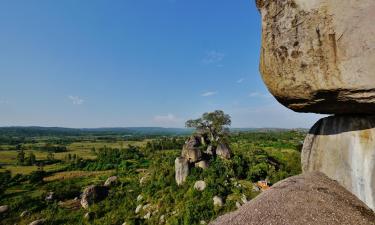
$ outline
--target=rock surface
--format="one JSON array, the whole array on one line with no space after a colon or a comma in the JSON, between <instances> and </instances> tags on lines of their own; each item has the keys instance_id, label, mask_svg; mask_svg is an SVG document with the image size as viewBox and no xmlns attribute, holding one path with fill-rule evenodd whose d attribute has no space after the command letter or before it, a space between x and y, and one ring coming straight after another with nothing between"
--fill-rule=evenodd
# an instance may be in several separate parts
<instances>
[{"instance_id":1,"label":"rock surface","mask_svg":"<svg viewBox=\"0 0 375 225\"><path fill-rule=\"evenodd\" d=\"M201 143L200 140L201 138L199 137L193 136L188 139L183 147L183 149L181 155L183 157L189 160L190 163L194 163L200 160L202 156L202 152L199 147Z\"/></svg>"},{"instance_id":2,"label":"rock surface","mask_svg":"<svg viewBox=\"0 0 375 225\"><path fill-rule=\"evenodd\" d=\"M269 190L261 194L256 198L248 203L243 205L240 209L234 212L220 217L211 223L211 225L225 225L229 224L234 225L262 224L283 225L299 225L303 224L316 225L328 224L331 225L375 225L375 214L353 195L338 184L321 173L308 173L287 179L276 184Z\"/></svg>"},{"instance_id":3,"label":"rock surface","mask_svg":"<svg viewBox=\"0 0 375 225\"><path fill-rule=\"evenodd\" d=\"M224 144L219 144L216 150L216 155L224 159L230 159L231 156L231 152L228 146Z\"/></svg>"},{"instance_id":4,"label":"rock surface","mask_svg":"<svg viewBox=\"0 0 375 225\"><path fill-rule=\"evenodd\" d=\"M0 206L0 214L1 214L5 213L9 211L9 206L7 205L2 205L4 206Z\"/></svg>"},{"instance_id":5,"label":"rock surface","mask_svg":"<svg viewBox=\"0 0 375 225\"><path fill-rule=\"evenodd\" d=\"M41 220L37 220L30 223L29 225L40 225L45 224L46 220L44 219L39 219Z\"/></svg>"},{"instance_id":6,"label":"rock surface","mask_svg":"<svg viewBox=\"0 0 375 225\"><path fill-rule=\"evenodd\" d=\"M177 185L181 185L185 182L187 177L189 173L189 166L188 161L186 158L182 157L177 157L175 161L175 177Z\"/></svg>"},{"instance_id":7,"label":"rock surface","mask_svg":"<svg viewBox=\"0 0 375 225\"><path fill-rule=\"evenodd\" d=\"M194 188L195 189L199 191L204 191L206 188L206 182L201 180L196 182L195 181Z\"/></svg>"},{"instance_id":8,"label":"rock surface","mask_svg":"<svg viewBox=\"0 0 375 225\"><path fill-rule=\"evenodd\" d=\"M208 165L207 161L203 160L201 161L200 161L196 163L195 162L195 167L203 169L203 170L208 168L209 165Z\"/></svg>"},{"instance_id":9,"label":"rock surface","mask_svg":"<svg viewBox=\"0 0 375 225\"><path fill-rule=\"evenodd\" d=\"M223 200L222 198L218 196L214 196L213 198L213 202L214 206L221 207L224 205Z\"/></svg>"},{"instance_id":10,"label":"rock surface","mask_svg":"<svg viewBox=\"0 0 375 225\"><path fill-rule=\"evenodd\" d=\"M105 187L110 187L115 186L118 182L118 177L116 176L112 176L110 177L105 181L104 186Z\"/></svg>"},{"instance_id":11,"label":"rock surface","mask_svg":"<svg viewBox=\"0 0 375 225\"><path fill-rule=\"evenodd\" d=\"M295 111L302 112L311 112L331 114L375 114L375 25L374 21L375 1L371 0L354 1L350 0L257 0L257 5L262 15L262 43L260 69L264 80L270 91L280 103Z\"/></svg>"},{"instance_id":12,"label":"rock surface","mask_svg":"<svg viewBox=\"0 0 375 225\"><path fill-rule=\"evenodd\" d=\"M93 185L86 187L82 195L81 204L81 206L86 209L87 209L91 206L90 205L94 203L102 200L107 197L108 193L108 189L105 187Z\"/></svg>"},{"instance_id":13,"label":"rock surface","mask_svg":"<svg viewBox=\"0 0 375 225\"><path fill-rule=\"evenodd\" d=\"M324 118L317 122L310 131L305 140L302 152L302 164L304 172L314 171L318 171L322 172L332 179L337 181L375 211L375 116L333 116Z\"/></svg>"}]
</instances>

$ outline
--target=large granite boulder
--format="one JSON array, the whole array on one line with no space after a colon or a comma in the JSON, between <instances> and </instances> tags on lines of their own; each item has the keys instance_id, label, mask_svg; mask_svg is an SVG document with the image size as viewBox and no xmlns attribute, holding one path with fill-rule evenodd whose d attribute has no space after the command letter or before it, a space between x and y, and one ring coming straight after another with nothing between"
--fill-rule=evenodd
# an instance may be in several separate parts
<instances>
[{"instance_id":1,"label":"large granite boulder","mask_svg":"<svg viewBox=\"0 0 375 225\"><path fill-rule=\"evenodd\" d=\"M175 161L175 178L177 185L181 185L185 182L187 177L189 173L189 164L187 159L183 157L177 157Z\"/></svg>"},{"instance_id":2,"label":"large granite boulder","mask_svg":"<svg viewBox=\"0 0 375 225\"><path fill-rule=\"evenodd\" d=\"M375 25L374 20L375 0L363 0L359 1L347 0L257 0L257 5L262 15L262 43L260 69L264 80L270 91L280 103L295 111L302 112L310 112L332 114L350 114L354 113L367 114L375 114Z\"/></svg>"},{"instance_id":3,"label":"large granite boulder","mask_svg":"<svg viewBox=\"0 0 375 225\"><path fill-rule=\"evenodd\" d=\"M332 116L319 120L310 131L305 140L302 152L302 163L304 172L314 171L318 171L322 172L332 179L336 180L343 186L375 211L375 116Z\"/></svg>"},{"instance_id":4,"label":"large granite boulder","mask_svg":"<svg viewBox=\"0 0 375 225\"><path fill-rule=\"evenodd\" d=\"M222 216L209 224L214 225L225 225L229 224L242 225L256 224L289 225L299 225L303 224L316 225L328 224L331 225L375 225L375 214L353 195L338 184L321 173L306 173L306 174L286 179L276 184L269 190L261 194L254 199L240 207L237 211Z\"/></svg>"},{"instance_id":5,"label":"large granite boulder","mask_svg":"<svg viewBox=\"0 0 375 225\"><path fill-rule=\"evenodd\" d=\"M200 160L202 156L202 152L200 148L199 148L201 144L201 138L197 136L193 136L189 138L185 143L182 150L181 156L189 160L190 163L194 163Z\"/></svg>"}]
</instances>

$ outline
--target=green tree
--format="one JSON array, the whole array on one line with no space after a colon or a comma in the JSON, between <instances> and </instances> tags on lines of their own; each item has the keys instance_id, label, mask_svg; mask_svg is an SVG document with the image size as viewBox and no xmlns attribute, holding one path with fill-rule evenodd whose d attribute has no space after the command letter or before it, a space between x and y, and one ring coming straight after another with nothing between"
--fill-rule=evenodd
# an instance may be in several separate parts
<instances>
[{"instance_id":1,"label":"green tree","mask_svg":"<svg viewBox=\"0 0 375 225\"><path fill-rule=\"evenodd\" d=\"M28 158L27 156L26 161L27 165L34 165L36 162L36 157L34 153L33 152L29 152L28 154Z\"/></svg>"},{"instance_id":2,"label":"green tree","mask_svg":"<svg viewBox=\"0 0 375 225\"><path fill-rule=\"evenodd\" d=\"M19 165L23 165L25 161L25 153L23 149L21 149L18 154L17 157L17 164Z\"/></svg>"},{"instance_id":3,"label":"green tree","mask_svg":"<svg viewBox=\"0 0 375 225\"><path fill-rule=\"evenodd\" d=\"M189 128L195 128L197 133L207 136L211 143L211 144L216 145L219 143L227 142L227 138L229 134L229 127L231 124L231 119L229 115L220 110L217 110L213 112L204 113L201 118L193 120L188 120L185 125Z\"/></svg>"}]
</instances>

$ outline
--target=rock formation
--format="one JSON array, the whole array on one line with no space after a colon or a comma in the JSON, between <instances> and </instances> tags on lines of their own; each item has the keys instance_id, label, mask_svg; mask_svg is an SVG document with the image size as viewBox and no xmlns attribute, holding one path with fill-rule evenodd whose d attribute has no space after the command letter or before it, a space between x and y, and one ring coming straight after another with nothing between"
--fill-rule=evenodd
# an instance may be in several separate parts
<instances>
[{"instance_id":1,"label":"rock formation","mask_svg":"<svg viewBox=\"0 0 375 225\"><path fill-rule=\"evenodd\" d=\"M305 140L302 156L303 171L320 171L337 181L369 206L370 208L375 209L375 116L334 116L322 119L313 126Z\"/></svg>"},{"instance_id":2,"label":"rock formation","mask_svg":"<svg viewBox=\"0 0 375 225\"><path fill-rule=\"evenodd\" d=\"M186 158L182 157L177 157L175 161L175 178L177 185L180 185L184 183L188 175L189 171L189 166L188 161Z\"/></svg>"},{"instance_id":3,"label":"rock formation","mask_svg":"<svg viewBox=\"0 0 375 225\"><path fill-rule=\"evenodd\" d=\"M262 16L262 43L260 69L264 80L268 88L278 101L287 107L298 112L309 112L338 115L322 119L311 130L305 141L302 153L303 172L318 171L322 172L332 179L336 180L375 211L375 131L374 127L375 103L375 24L373 20L375 9L375 1L371 0L354 1L346 0L255 0Z\"/></svg>"},{"instance_id":4,"label":"rock formation","mask_svg":"<svg viewBox=\"0 0 375 225\"><path fill-rule=\"evenodd\" d=\"M107 197L108 193L108 189L105 187L101 186L91 185L86 188L82 194L81 205L84 209L88 209L90 206L92 204L102 200Z\"/></svg>"},{"instance_id":5,"label":"rock formation","mask_svg":"<svg viewBox=\"0 0 375 225\"><path fill-rule=\"evenodd\" d=\"M184 183L189 173L189 168L194 166L203 169L207 169L209 165L207 160L217 156L223 159L230 159L231 155L231 151L228 145L223 143L219 143L216 148L213 145L208 139L208 138L201 134L196 134L188 138L184 145L181 153L181 157L176 158L175 163L175 176L176 182L179 186ZM204 151L200 150L202 149L207 149Z\"/></svg>"},{"instance_id":6,"label":"rock formation","mask_svg":"<svg viewBox=\"0 0 375 225\"><path fill-rule=\"evenodd\" d=\"M104 186L105 187L110 187L115 186L118 182L118 177L116 176L112 176L110 177L105 181Z\"/></svg>"},{"instance_id":7,"label":"rock formation","mask_svg":"<svg viewBox=\"0 0 375 225\"><path fill-rule=\"evenodd\" d=\"M289 178L276 184L269 190L261 194L253 200L240 207L240 209L234 212L220 217L211 223L211 225L225 225L229 224L244 225L250 224L297 225L305 224L316 225L328 224L353 225L375 225L375 214L352 194L338 184L321 173L314 173L306 173L302 175Z\"/></svg>"},{"instance_id":8,"label":"rock formation","mask_svg":"<svg viewBox=\"0 0 375 225\"><path fill-rule=\"evenodd\" d=\"M375 0L363 0L359 1L345 0L255 0L262 15L262 44L260 69L266 85L279 102L291 109L300 112L310 112L330 114L375 114L375 27L374 18Z\"/></svg>"}]
</instances>

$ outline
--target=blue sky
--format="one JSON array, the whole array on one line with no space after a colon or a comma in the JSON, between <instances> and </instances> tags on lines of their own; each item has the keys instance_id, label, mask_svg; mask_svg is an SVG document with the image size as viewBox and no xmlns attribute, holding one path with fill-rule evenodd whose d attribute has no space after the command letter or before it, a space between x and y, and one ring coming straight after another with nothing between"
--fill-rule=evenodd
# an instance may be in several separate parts
<instances>
[{"instance_id":1,"label":"blue sky","mask_svg":"<svg viewBox=\"0 0 375 225\"><path fill-rule=\"evenodd\" d=\"M278 104L268 92L261 79L258 69L261 29L260 16L253 0L111 0L66 0L62 1L44 0L2 0L0 7L0 126L26 125L84 127L162 126L167 127L183 127L185 120L197 117L204 112L221 109L232 116L233 127L310 127L320 116L309 114L297 114Z\"/></svg>"}]
</instances>

